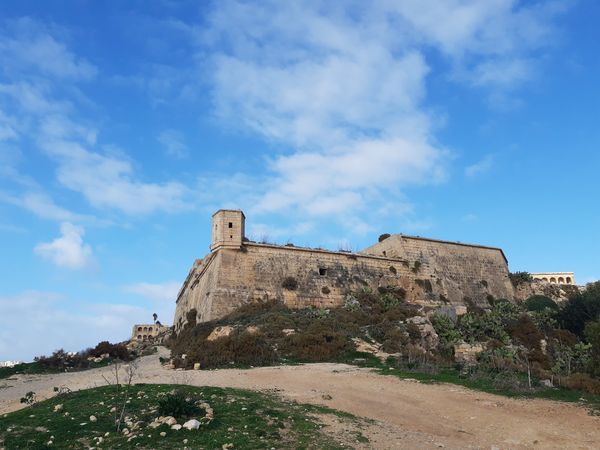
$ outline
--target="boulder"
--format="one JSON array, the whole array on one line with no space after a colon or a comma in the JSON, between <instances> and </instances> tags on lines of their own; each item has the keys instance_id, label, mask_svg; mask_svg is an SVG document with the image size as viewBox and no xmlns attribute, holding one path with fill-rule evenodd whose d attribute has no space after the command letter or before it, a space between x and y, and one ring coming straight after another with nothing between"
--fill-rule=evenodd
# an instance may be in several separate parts
<instances>
[{"instance_id":1,"label":"boulder","mask_svg":"<svg viewBox=\"0 0 600 450\"><path fill-rule=\"evenodd\" d=\"M162 423L164 423L170 426L176 425L177 421L174 417L170 416L168 416L163 418Z\"/></svg>"},{"instance_id":2,"label":"boulder","mask_svg":"<svg viewBox=\"0 0 600 450\"><path fill-rule=\"evenodd\" d=\"M439 338L433 326L427 317L421 316L416 316L410 318L406 320L407 323L411 323L417 326L421 335L421 340L420 345L427 351L436 349L439 342Z\"/></svg>"},{"instance_id":3,"label":"boulder","mask_svg":"<svg viewBox=\"0 0 600 450\"><path fill-rule=\"evenodd\" d=\"M176 431L177 431L181 430L182 426L183 425L177 424L173 425L172 424L171 429L172 429Z\"/></svg>"},{"instance_id":4,"label":"boulder","mask_svg":"<svg viewBox=\"0 0 600 450\"><path fill-rule=\"evenodd\" d=\"M463 341L460 341L454 345L454 349L455 359L457 362L461 362L469 364L473 364L476 363L477 357L478 354L484 351L483 344L479 343L469 344Z\"/></svg>"},{"instance_id":5,"label":"boulder","mask_svg":"<svg viewBox=\"0 0 600 450\"><path fill-rule=\"evenodd\" d=\"M183 424L183 428L185 428L189 430L199 429L199 428L201 424L198 420L194 419L191 419Z\"/></svg>"},{"instance_id":6,"label":"boulder","mask_svg":"<svg viewBox=\"0 0 600 450\"><path fill-rule=\"evenodd\" d=\"M207 338L208 341L213 341L220 338L224 337L228 337L233 331L233 327L229 326L224 326L220 327L216 327L210 334Z\"/></svg>"}]
</instances>

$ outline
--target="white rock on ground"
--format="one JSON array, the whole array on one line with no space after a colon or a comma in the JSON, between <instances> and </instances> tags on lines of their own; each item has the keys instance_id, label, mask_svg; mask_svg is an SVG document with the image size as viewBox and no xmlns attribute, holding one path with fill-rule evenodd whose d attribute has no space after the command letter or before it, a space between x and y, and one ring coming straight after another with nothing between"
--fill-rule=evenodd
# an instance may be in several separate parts
<instances>
[{"instance_id":1,"label":"white rock on ground","mask_svg":"<svg viewBox=\"0 0 600 450\"><path fill-rule=\"evenodd\" d=\"M181 430L182 426L183 425L177 424L173 425L172 424L171 429L172 429L176 431L177 431Z\"/></svg>"},{"instance_id":2,"label":"white rock on ground","mask_svg":"<svg viewBox=\"0 0 600 450\"><path fill-rule=\"evenodd\" d=\"M200 425L201 425L199 421L195 419L192 419L184 423L183 428L185 428L189 430L199 429Z\"/></svg>"}]
</instances>

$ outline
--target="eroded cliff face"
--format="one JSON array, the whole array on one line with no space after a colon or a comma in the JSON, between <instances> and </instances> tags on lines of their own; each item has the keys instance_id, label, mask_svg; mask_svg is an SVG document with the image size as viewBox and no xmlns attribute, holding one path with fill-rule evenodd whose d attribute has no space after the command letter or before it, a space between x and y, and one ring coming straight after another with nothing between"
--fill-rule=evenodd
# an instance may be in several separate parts
<instances>
[{"instance_id":1,"label":"eroded cliff face","mask_svg":"<svg viewBox=\"0 0 600 450\"><path fill-rule=\"evenodd\" d=\"M508 278L508 269L502 251L495 249L425 240L403 241L393 236L378 246L359 254L252 243L246 243L239 249L222 248L215 251L202 261L194 265L178 297L174 323L177 331L185 322L186 313L192 309L197 309L198 321L203 322L220 318L246 303L260 300L279 299L292 308L302 308L310 306L327 308L341 306L351 291L362 288L400 290L408 302L434 307L462 306L469 303L486 306L491 298L514 298L514 290Z\"/></svg>"},{"instance_id":2,"label":"eroded cliff face","mask_svg":"<svg viewBox=\"0 0 600 450\"><path fill-rule=\"evenodd\" d=\"M553 300L558 303L565 301L570 297L579 292L579 287L575 285L565 285L553 284L543 281L535 280L531 282L523 282L518 284L515 288L515 300L520 301L524 301L535 295L543 295Z\"/></svg>"}]
</instances>

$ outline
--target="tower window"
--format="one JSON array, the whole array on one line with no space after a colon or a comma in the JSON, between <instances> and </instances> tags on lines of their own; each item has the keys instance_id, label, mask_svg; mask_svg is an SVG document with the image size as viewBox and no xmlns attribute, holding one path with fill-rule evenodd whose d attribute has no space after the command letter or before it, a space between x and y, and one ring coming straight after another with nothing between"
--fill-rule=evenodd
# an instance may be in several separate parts
<instances>
[{"instance_id":1,"label":"tower window","mask_svg":"<svg viewBox=\"0 0 600 450\"><path fill-rule=\"evenodd\" d=\"M232 237L234 236L230 235L230 239L234 238Z\"/></svg>"},{"instance_id":2,"label":"tower window","mask_svg":"<svg viewBox=\"0 0 600 450\"><path fill-rule=\"evenodd\" d=\"M228 228L231 228L229 229L233 228L233 223L231 222L228 223Z\"/></svg>"},{"instance_id":3,"label":"tower window","mask_svg":"<svg viewBox=\"0 0 600 450\"><path fill-rule=\"evenodd\" d=\"M325 276L327 273L327 269L325 268L319 268L319 275L321 276Z\"/></svg>"}]
</instances>

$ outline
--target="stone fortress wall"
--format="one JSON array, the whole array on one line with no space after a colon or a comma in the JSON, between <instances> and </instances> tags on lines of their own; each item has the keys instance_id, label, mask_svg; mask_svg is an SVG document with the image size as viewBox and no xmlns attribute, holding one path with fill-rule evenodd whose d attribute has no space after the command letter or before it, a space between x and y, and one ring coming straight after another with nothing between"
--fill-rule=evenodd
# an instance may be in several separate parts
<instances>
[{"instance_id":1,"label":"stone fortress wall","mask_svg":"<svg viewBox=\"0 0 600 450\"><path fill-rule=\"evenodd\" d=\"M377 288L403 288L407 301L428 306L463 307L468 302L487 306L490 298L514 298L514 290L509 278L507 261L501 249L399 235L394 235L359 253L335 252L326 250L264 244L246 241L244 237L245 217L241 211L221 210L213 215L213 223L211 253L202 260L196 260L178 295L174 325L177 331L185 324L187 312L196 308L198 321L203 322L220 318L246 303L259 300L279 299L290 307L330 307L341 306L350 291L364 287Z\"/></svg>"}]
</instances>

